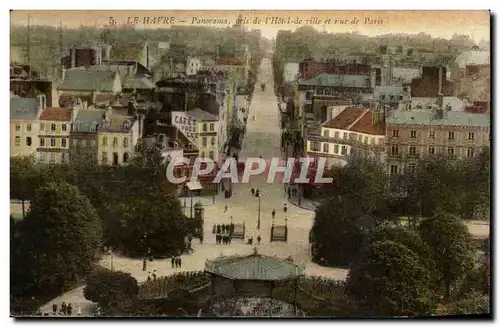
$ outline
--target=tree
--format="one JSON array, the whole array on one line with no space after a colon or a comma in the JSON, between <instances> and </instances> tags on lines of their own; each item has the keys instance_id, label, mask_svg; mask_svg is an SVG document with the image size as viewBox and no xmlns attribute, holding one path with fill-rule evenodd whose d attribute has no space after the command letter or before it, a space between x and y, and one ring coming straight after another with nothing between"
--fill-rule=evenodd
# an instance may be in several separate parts
<instances>
[{"instance_id":1,"label":"tree","mask_svg":"<svg viewBox=\"0 0 500 327\"><path fill-rule=\"evenodd\" d=\"M419 233L422 238L430 247L437 267L441 275L442 284L445 290L445 298L448 299L450 295L452 285L469 270L472 269L474 262L474 248L468 228L459 218L453 215L445 213L440 213L421 222L419 226Z\"/></svg>"},{"instance_id":2,"label":"tree","mask_svg":"<svg viewBox=\"0 0 500 327\"><path fill-rule=\"evenodd\" d=\"M477 291L473 291L460 299L449 304L446 313L452 315L460 315L487 314L491 314L490 307L490 298L489 296Z\"/></svg>"},{"instance_id":3,"label":"tree","mask_svg":"<svg viewBox=\"0 0 500 327\"><path fill-rule=\"evenodd\" d=\"M24 218L26 210L25 209L25 201L33 199L33 193L36 188L36 183L37 171L33 157L15 157L10 159L10 195L11 199L16 199L21 201L23 218Z\"/></svg>"},{"instance_id":4,"label":"tree","mask_svg":"<svg viewBox=\"0 0 500 327\"><path fill-rule=\"evenodd\" d=\"M31 204L31 210L22 222L21 229L23 254L33 283L32 287L49 287L53 289L62 290L66 284L88 274L91 270L93 265L99 258L102 233L101 223L97 214L87 198L74 186L63 182L54 182L38 189Z\"/></svg>"},{"instance_id":5,"label":"tree","mask_svg":"<svg viewBox=\"0 0 500 327\"><path fill-rule=\"evenodd\" d=\"M111 271L107 269L103 269L90 276L84 289L84 295L87 300L98 303L99 306L105 309L117 302L120 302L124 299L134 300L137 296L139 290L137 280L128 273L126 273L119 271Z\"/></svg>"},{"instance_id":6,"label":"tree","mask_svg":"<svg viewBox=\"0 0 500 327\"><path fill-rule=\"evenodd\" d=\"M391 241L373 242L363 249L352 265L347 278L346 290L348 295L358 304L359 310L369 316L418 316L431 314L435 308L438 299L433 292L432 279L427 269L422 264L418 255L402 244Z\"/></svg>"}]
</instances>

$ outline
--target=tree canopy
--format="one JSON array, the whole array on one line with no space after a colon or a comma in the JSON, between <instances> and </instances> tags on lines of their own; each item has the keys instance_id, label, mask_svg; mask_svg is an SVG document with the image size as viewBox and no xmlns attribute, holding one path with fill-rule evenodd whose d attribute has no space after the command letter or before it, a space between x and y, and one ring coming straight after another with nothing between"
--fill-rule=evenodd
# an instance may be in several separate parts
<instances>
[{"instance_id":1,"label":"tree canopy","mask_svg":"<svg viewBox=\"0 0 500 327\"><path fill-rule=\"evenodd\" d=\"M105 309L114 304L118 301L122 301L126 299L133 300L137 297L139 289L138 284L136 279L132 277L129 273L125 273L120 271L112 271L105 269L103 269L90 276L84 289L84 294L85 298L98 304L101 308Z\"/></svg>"}]
</instances>

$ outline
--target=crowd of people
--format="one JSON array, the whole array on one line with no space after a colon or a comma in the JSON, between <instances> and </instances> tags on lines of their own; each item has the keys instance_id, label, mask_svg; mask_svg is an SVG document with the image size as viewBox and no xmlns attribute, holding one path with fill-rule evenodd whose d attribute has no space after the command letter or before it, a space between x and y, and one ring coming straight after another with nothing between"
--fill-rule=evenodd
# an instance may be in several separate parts
<instances>
[{"instance_id":1,"label":"crowd of people","mask_svg":"<svg viewBox=\"0 0 500 327\"><path fill-rule=\"evenodd\" d=\"M233 223L228 224L216 225L214 223L213 227L213 231L212 229L213 234L215 234L216 244L231 244L232 236L235 227Z\"/></svg>"}]
</instances>

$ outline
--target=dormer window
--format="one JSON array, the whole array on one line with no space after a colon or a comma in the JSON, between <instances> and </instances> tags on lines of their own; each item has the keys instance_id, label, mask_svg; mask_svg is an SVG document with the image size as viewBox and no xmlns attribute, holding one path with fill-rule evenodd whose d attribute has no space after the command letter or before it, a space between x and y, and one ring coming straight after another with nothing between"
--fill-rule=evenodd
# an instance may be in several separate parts
<instances>
[{"instance_id":1,"label":"dormer window","mask_svg":"<svg viewBox=\"0 0 500 327\"><path fill-rule=\"evenodd\" d=\"M129 121L125 121L124 126L124 130L127 131L130 129L130 123Z\"/></svg>"}]
</instances>

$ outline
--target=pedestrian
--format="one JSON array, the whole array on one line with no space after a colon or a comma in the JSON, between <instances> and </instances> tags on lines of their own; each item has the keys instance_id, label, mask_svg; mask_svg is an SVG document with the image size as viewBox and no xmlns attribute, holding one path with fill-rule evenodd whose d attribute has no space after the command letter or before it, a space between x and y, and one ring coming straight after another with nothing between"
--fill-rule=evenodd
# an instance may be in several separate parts
<instances>
[{"instance_id":1,"label":"pedestrian","mask_svg":"<svg viewBox=\"0 0 500 327\"><path fill-rule=\"evenodd\" d=\"M231 223L230 226L230 233L231 235L234 231L234 226L235 228L234 223Z\"/></svg>"},{"instance_id":2,"label":"pedestrian","mask_svg":"<svg viewBox=\"0 0 500 327\"><path fill-rule=\"evenodd\" d=\"M228 235L228 244L230 245L231 244L232 236L230 235Z\"/></svg>"},{"instance_id":3,"label":"pedestrian","mask_svg":"<svg viewBox=\"0 0 500 327\"><path fill-rule=\"evenodd\" d=\"M63 301L61 305L61 309L60 312L64 315L66 315L67 310L67 306L65 302Z\"/></svg>"},{"instance_id":4,"label":"pedestrian","mask_svg":"<svg viewBox=\"0 0 500 327\"><path fill-rule=\"evenodd\" d=\"M219 234L217 234L216 237L216 244L219 244Z\"/></svg>"},{"instance_id":5,"label":"pedestrian","mask_svg":"<svg viewBox=\"0 0 500 327\"><path fill-rule=\"evenodd\" d=\"M191 243L193 238L192 239L192 235L189 235L188 238L188 242Z\"/></svg>"},{"instance_id":6,"label":"pedestrian","mask_svg":"<svg viewBox=\"0 0 500 327\"><path fill-rule=\"evenodd\" d=\"M253 197L255 194L255 189L253 188L251 188L251 193Z\"/></svg>"},{"instance_id":7,"label":"pedestrian","mask_svg":"<svg viewBox=\"0 0 500 327\"><path fill-rule=\"evenodd\" d=\"M228 210L228 208L227 203L224 208L224 212L225 214Z\"/></svg>"},{"instance_id":8,"label":"pedestrian","mask_svg":"<svg viewBox=\"0 0 500 327\"><path fill-rule=\"evenodd\" d=\"M257 240L257 241L260 246L261 241L261 237L262 236L258 235Z\"/></svg>"},{"instance_id":9,"label":"pedestrian","mask_svg":"<svg viewBox=\"0 0 500 327\"><path fill-rule=\"evenodd\" d=\"M213 226L212 233L215 234L216 234L216 225L214 224Z\"/></svg>"},{"instance_id":10,"label":"pedestrian","mask_svg":"<svg viewBox=\"0 0 500 327\"><path fill-rule=\"evenodd\" d=\"M287 205L285 202L284 207L283 211L284 209L284 213L287 213Z\"/></svg>"},{"instance_id":11,"label":"pedestrian","mask_svg":"<svg viewBox=\"0 0 500 327\"><path fill-rule=\"evenodd\" d=\"M77 313L80 317L82 314L82 310L81 306L78 306L77 311Z\"/></svg>"},{"instance_id":12,"label":"pedestrian","mask_svg":"<svg viewBox=\"0 0 500 327\"><path fill-rule=\"evenodd\" d=\"M260 191L258 188L255 193L255 196L258 197L260 196Z\"/></svg>"},{"instance_id":13,"label":"pedestrian","mask_svg":"<svg viewBox=\"0 0 500 327\"><path fill-rule=\"evenodd\" d=\"M272 213L272 217L274 220L276 212L275 209L273 209Z\"/></svg>"},{"instance_id":14,"label":"pedestrian","mask_svg":"<svg viewBox=\"0 0 500 327\"><path fill-rule=\"evenodd\" d=\"M199 237L200 243L201 244L203 244L203 233L201 233Z\"/></svg>"},{"instance_id":15,"label":"pedestrian","mask_svg":"<svg viewBox=\"0 0 500 327\"><path fill-rule=\"evenodd\" d=\"M157 278L156 273L156 269L155 269L152 275L153 276L153 280L156 280L156 276Z\"/></svg>"},{"instance_id":16,"label":"pedestrian","mask_svg":"<svg viewBox=\"0 0 500 327\"><path fill-rule=\"evenodd\" d=\"M288 197L290 200L291 196L291 190L292 189L288 188Z\"/></svg>"},{"instance_id":17,"label":"pedestrian","mask_svg":"<svg viewBox=\"0 0 500 327\"><path fill-rule=\"evenodd\" d=\"M176 257L172 256L171 261L172 268L174 268L175 262L175 258Z\"/></svg>"},{"instance_id":18,"label":"pedestrian","mask_svg":"<svg viewBox=\"0 0 500 327\"><path fill-rule=\"evenodd\" d=\"M52 306L52 310L54 315L57 314L57 309L58 307L56 303L55 302Z\"/></svg>"},{"instance_id":19,"label":"pedestrian","mask_svg":"<svg viewBox=\"0 0 500 327\"><path fill-rule=\"evenodd\" d=\"M67 315L71 316L72 314L72 305L70 302L67 307Z\"/></svg>"},{"instance_id":20,"label":"pedestrian","mask_svg":"<svg viewBox=\"0 0 500 327\"><path fill-rule=\"evenodd\" d=\"M227 236L225 235L223 235L223 244L226 245L227 243Z\"/></svg>"},{"instance_id":21,"label":"pedestrian","mask_svg":"<svg viewBox=\"0 0 500 327\"><path fill-rule=\"evenodd\" d=\"M179 268L182 268L182 261L180 257L178 259Z\"/></svg>"},{"instance_id":22,"label":"pedestrian","mask_svg":"<svg viewBox=\"0 0 500 327\"><path fill-rule=\"evenodd\" d=\"M217 228L217 234L220 234L221 232L221 227L218 223Z\"/></svg>"},{"instance_id":23,"label":"pedestrian","mask_svg":"<svg viewBox=\"0 0 500 327\"><path fill-rule=\"evenodd\" d=\"M148 273L147 281L150 282L151 281L151 277Z\"/></svg>"}]
</instances>

